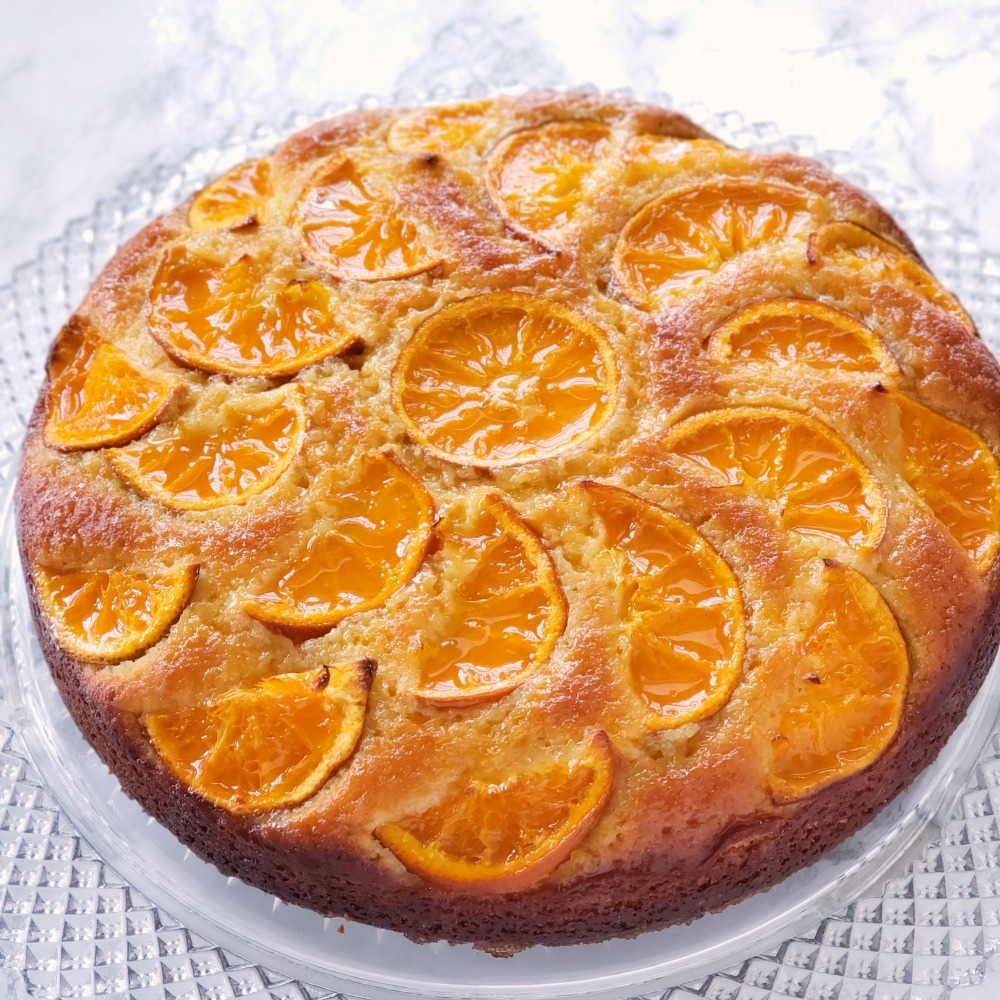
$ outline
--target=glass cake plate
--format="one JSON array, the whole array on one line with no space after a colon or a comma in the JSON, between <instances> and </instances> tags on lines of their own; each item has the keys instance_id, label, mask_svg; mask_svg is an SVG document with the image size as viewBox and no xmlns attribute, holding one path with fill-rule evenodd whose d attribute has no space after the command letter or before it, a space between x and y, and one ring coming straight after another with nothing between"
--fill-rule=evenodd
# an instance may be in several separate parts
<instances>
[{"instance_id":1,"label":"glass cake plate","mask_svg":"<svg viewBox=\"0 0 1000 1000\"><path fill-rule=\"evenodd\" d=\"M718 1000L788 996L827 1000L939 1000L950 987L981 979L985 959L1000 943L1000 732L1000 671L994 670L944 752L913 786L849 841L768 892L682 927L601 944L529 949L510 959L497 959L466 946L416 945L399 935L287 905L201 862L129 799L80 735L57 694L35 637L14 536L11 495L16 459L51 340L107 258L138 228L230 165L270 149L287 133L319 117L349 110L333 106L195 151L173 166L153 165L137 174L15 272L12 285L0 288L0 476L5 481L0 555L4 600L0 624L2 694L0 728L0 995L38 997L120 995L147 998L259 996L264 997L553 997L700 996ZM709 116L700 108L681 108L717 135L740 146L790 150L818 158L880 200L900 221L939 276L966 304L994 352L1000 345L1000 261L987 256L943 209L891 184L878 170L817 149L810 139L781 137L773 125L747 124L736 114ZM435 101L473 95L434 93ZM642 95L668 105L664 95Z\"/></svg>"}]
</instances>

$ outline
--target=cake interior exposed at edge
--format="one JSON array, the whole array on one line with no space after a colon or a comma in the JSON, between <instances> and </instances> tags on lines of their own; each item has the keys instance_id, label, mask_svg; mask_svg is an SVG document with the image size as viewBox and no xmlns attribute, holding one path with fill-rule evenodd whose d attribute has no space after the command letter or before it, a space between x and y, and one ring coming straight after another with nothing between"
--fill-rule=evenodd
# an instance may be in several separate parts
<instances>
[{"instance_id":1,"label":"cake interior exposed at edge","mask_svg":"<svg viewBox=\"0 0 1000 1000\"><path fill-rule=\"evenodd\" d=\"M356 112L305 128L265 157L238 165L141 231L109 263L55 341L25 447L17 498L19 539L41 645L71 714L127 792L203 858L280 898L424 939L472 942L495 952L624 936L692 919L773 885L855 832L932 761L964 714L994 657L1000 626L1000 370L962 306L931 274L907 236L876 202L813 160L730 148L672 110L595 95L540 91L450 105Z\"/></svg>"}]
</instances>

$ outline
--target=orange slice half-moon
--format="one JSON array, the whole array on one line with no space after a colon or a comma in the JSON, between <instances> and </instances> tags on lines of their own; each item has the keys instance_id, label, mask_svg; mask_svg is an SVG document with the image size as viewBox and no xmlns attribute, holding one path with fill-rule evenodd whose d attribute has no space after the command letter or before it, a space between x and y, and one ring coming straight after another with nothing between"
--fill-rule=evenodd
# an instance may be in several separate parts
<instances>
[{"instance_id":1,"label":"orange slice half-moon","mask_svg":"<svg viewBox=\"0 0 1000 1000\"><path fill-rule=\"evenodd\" d=\"M139 493L175 510L203 510L241 503L273 486L298 454L304 431L305 417L299 393L294 389L256 395L241 409L233 408L220 414L189 416L169 425L161 425L142 441L106 452L115 474Z\"/></svg>"},{"instance_id":2,"label":"orange slice half-moon","mask_svg":"<svg viewBox=\"0 0 1000 1000\"><path fill-rule=\"evenodd\" d=\"M709 718L725 704L741 677L746 645L743 605L739 586L730 568L696 529L662 508L620 488L586 481L582 486L605 531L605 544L623 556L620 566L621 584L628 600L626 630L630 647L629 660L632 684L650 711L647 724L654 729L668 729Z\"/></svg>"},{"instance_id":3,"label":"orange slice half-moon","mask_svg":"<svg viewBox=\"0 0 1000 1000\"><path fill-rule=\"evenodd\" d=\"M270 163L267 159L247 161L231 169L200 191L194 198L189 211L189 225L196 231L234 229L265 221L265 210L271 191Z\"/></svg>"},{"instance_id":4,"label":"orange slice half-moon","mask_svg":"<svg viewBox=\"0 0 1000 1000\"><path fill-rule=\"evenodd\" d=\"M605 733L597 732L591 740L566 756L490 780L475 777L459 792L419 814L384 823L375 830L375 836L410 871L446 889L483 893L510 893L527 889L555 871L594 828L608 804L614 784L616 767L614 751Z\"/></svg>"},{"instance_id":5,"label":"orange slice half-moon","mask_svg":"<svg viewBox=\"0 0 1000 1000\"><path fill-rule=\"evenodd\" d=\"M617 281L627 297L639 307L652 310L661 307L670 297L716 273L729 261L764 244L802 236L814 225L821 199L806 190L786 184L734 178L713 179L673 190L647 203L629 221L621 232L613 254L612 265Z\"/></svg>"},{"instance_id":6,"label":"orange slice half-moon","mask_svg":"<svg viewBox=\"0 0 1000 1000\"><path fill-rule=\"evenodd\" d=\"M519 518L513 508L497 494L484 498L478 533L458 543L469 553L480 553L473 568L458 584L451 609L440 626L426 631L419 663L420 679L415 693L420 700L439 705L466 705L496 698L513 690L545 665L566 625L567 605L551 559L538 536Z\"/></svg>"},{"instance_id":7,"label":"orange slice half-moon","mask_svg":"<svg viewBox=\"0 0 1000 1000\"><path fill-rule=\"evenodd\" d=\"M927 300L960 321L971 332L976 333L975 324L955 296L948 292L921 263L895 245L862 226L848 221L836 221L821 226L809 236L807 255L810 264L821 265L831 260L864 272L863 283L877 280L906 285Z\"/></svg>"},{"instance_id":8,"label":"orange slice half-moon","mask_svg":"<svg viewBox=\"0 0 1000 1000\"><path fill-rule=\"evenodd\" d=\"M118 348L104 341L83 324L70 322L56 346L49 367L50 383L47 396L44 438L49 446L62 451L89 450L127 443L144 434L159 421L181 388L175 380L152 376L137 369Z\"/></svg>"},{"instance_id":9,"label":"orange slice half-moon","mask_svg":"<svg viewBox=\"0 0 1000 1000\"><path fill-rule=\"evenodd\" d=\"M874 586L858 572L833 561L826 561L823 583L809 630L784 657L768 666L767 685L778 710L771 741L772 755L769 786L778 802L804 797L866 768L883 754L895 736L901 718L909 677L909 659L906 644L893 614Z\"/></svg>"},{"instance_id":10,"label":"orange slice half-moon","mask_svg":"<svg viewBox=\"0 0 1000 1000\"><path fill-rule=\"evenodd\" d=\"M411 579L423 561L431 540L434 515L433 501L426 489L391 452L367 458L357 481L347 484L328 501L336 510L330 530L310 537L303 551L271 585L243 602L244 610L255 619L295 638L307 638L322 634L348 616L382 606L387 599Z\"/></svg>"},{"instance_id":11,"label":"orange slice half-moon","mask_svg":"<svg viewBox=\"0 0 1000 1000\"><path fill-rule=\"evenodd\" d=\"M245 255L227 265L177 245L164 256L150 290L149 332L170 356L183 365L214 373L276 378L296 374L306 366L343 352L357 341L356 335L340 327L336 320L336 306L330 289L320 281L294 281L276 288L268 288L255 260Z\"/></svg>"},{"instance_id":12,"label":"orange slice half-moon","mask_svg":"<svg viewBox=\"0 0 1000 1000\"><path fill-rule=\"evenodd\" d=\"M642 133L630 137L625 144L622 157L627 181L635 183L654 177L668 177L682 169L686 169L702 158L710 160L726 152L727 146L718 140L684 138Z\"/></svg>"},{"instance_id":13,"label":"orange slice half-moon","mask_svg":"<svg viewBox=\"0 0 1000 1000\"><path fill-rule=\"evenodd\" d=\"M404 278L427 271L441 263L441 258L429 248L426 236L397 203L378 178L362 170L348 157L316 177L300 196L294 212L294 221L301 230L305 254L314 264L338 278L372 281Z\"/></svg>"},{"instance_id":14,"label":"orange slice half-moon","mask_svg":"<svg viewBox=\"0 0 1000 1000\"><path fill-rule=\"evenodd\" d=\"M190 601L198 576L198 565L183 565L160 575L121 570L59 571L37 567L33 574L36 592L61 647L76 657L89 662L110 664L136 658L163 638Z\"/></svg>"},{"instance_id":15,"label":"orange slice half-moon","mask_svg":"<svg viewBox=\"0 0 1000 1000\"><path fill-rule=\"evenodd\" d=\"M486 102L474 101L445 106L420 108L403 115L394 122L387 136L387 144L392 151L414 155L450 157L469 148L477 153L482 151L485 132L490 123Z\"/></svg>"},{"instance_id":16,"label":"orange slice half-moon","mask_svg":"<svg viewBox=\"0 0 1000 1000\"><path fill-rule=\"evenodd\" d=\"M892 392L892 397L898 407L902 445L900 450L905 478L975 563L980 573L985 574L993 564L1000 549L1000 467L995 456L982 438L970 429L920 404L899 392Z\"/></svg>"},{"instance_id":17,"label":"orange slice half-moon","mask_svg":"<svg viewBox=\"0 0 1000 1000\"><path fill-rule=\"evenodd\" d=\"M455 302L425 320L401 352L393 374L393 403L411 437L434 455L453 463L487 467L501 467L542 460L565 452L593 436L610 417L618 398L618 367L606 333L564 306L528 294L497 292Z\"/></svg>"},{"instance_id":18,"label":"orange slice half-moon","mask_svg":"<svg viewBox=\"0 0 1000 1000\"><path fill-rule=\"evenodd\" d=\"M781 524L804 535L845 543L859 550L872 550L883 537L887 518L887 504L882 490L863 461L837 433L816 419L794 411L764 406L745 406L704 412L680 421L668 430L664 443L683 472L720 488L747 490L778 505Z\"/></svg>"},{"instance_id":19,"label":"orange slice half-moon","mask_svg":"<svg viewBox=\"0 0 1000 1000\"><path fill-rule=\"evenodd\" d=\"M611 126L599 120L581 119L551 122L517 131L499 142L489 154L484 165L484 180L493 203L511 229L553 249L561 240L562 233L576 222L587 190L587 181L597 165L610 151Z\"/></svg>"},{"instance_id":20,"label":"orange slice half-moon","mask_svg":"<svg viewBox=\"0 0 1000 1000\"><path fill-rule=\"evenodd\" d=\"M849 314L816 300L782 298L756 302L724 320L714 331L708 342L708 353L713 360L726 363L759 362L779 366L799 365L840 371L897 373L898 365L883 341L876 333Z\"/></svg>"},{"instance_id":21,"label":"orange slice half-moon","mask_svg":"<svg viewBox=\"0 0 1000 1000\"><path fill-rule=\"evenodd\" d=\"M335 666L278 675L230 691L208 702L172 711L149 713L144 721L152 743L166 766L183 784L208 801L238 816L294 806L313 796L352 754L361 736L375 665L371 659Z\"/></svg>"}]
</instances>

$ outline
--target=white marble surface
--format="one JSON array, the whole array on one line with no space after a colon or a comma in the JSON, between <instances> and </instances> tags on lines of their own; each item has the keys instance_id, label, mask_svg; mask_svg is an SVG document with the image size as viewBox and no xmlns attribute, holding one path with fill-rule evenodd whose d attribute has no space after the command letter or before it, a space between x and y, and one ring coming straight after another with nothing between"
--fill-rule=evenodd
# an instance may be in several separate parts
<instances>
[{"instance_id":1,"label":"white marble surface","mask_svg":"<svg viewBox=\"0 0 1000 1000\"><path fill-rule=\"evenodd\" d=\"M738 108L750 120L773 120L785 134L813 134L824 149L850 149L885 169L894 179L942 202L995 253L1000 247L1000 5L902 0L805 0L765 3L682 0L626 3L603 0L379 2L208 0L0 0L0 284L47 239L151 157L171 162L197 144L210 143L228 129L283 119L291 108L312 108L365 93L391 95L400 80L418 88L477 79L513 83L584 83L669 91L679 103L701 101L711 112Z\"/></svg>"}]
</instances>

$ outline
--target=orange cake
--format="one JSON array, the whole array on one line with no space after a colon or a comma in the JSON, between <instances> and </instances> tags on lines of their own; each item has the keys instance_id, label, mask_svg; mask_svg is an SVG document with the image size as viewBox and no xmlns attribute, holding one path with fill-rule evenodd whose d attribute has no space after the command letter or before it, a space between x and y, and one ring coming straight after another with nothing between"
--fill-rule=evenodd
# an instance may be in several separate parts
<instances>
[{"instance_id":1,"label":"orange cake","mask_svg":"<svg viewBox=\"0 0 1000 1000\"><path fill-rule=\"evenodd\" d=\"M671 110L592 95L539 92L447 106L351 113L296 133L267 157L238 165L142 231L113 258L57 338L25 448L17 501L21 549L43 649L72 715L127 791L201 857L283 899L426 939L473 942L492 950L605 939L689 920L772 885L857 830L931 762L966 711L994 656L1000 620L1000 371L962 306L930 273L904 232L872 199L812 160L732 149Z\"/></svg>"}]
</instances>

